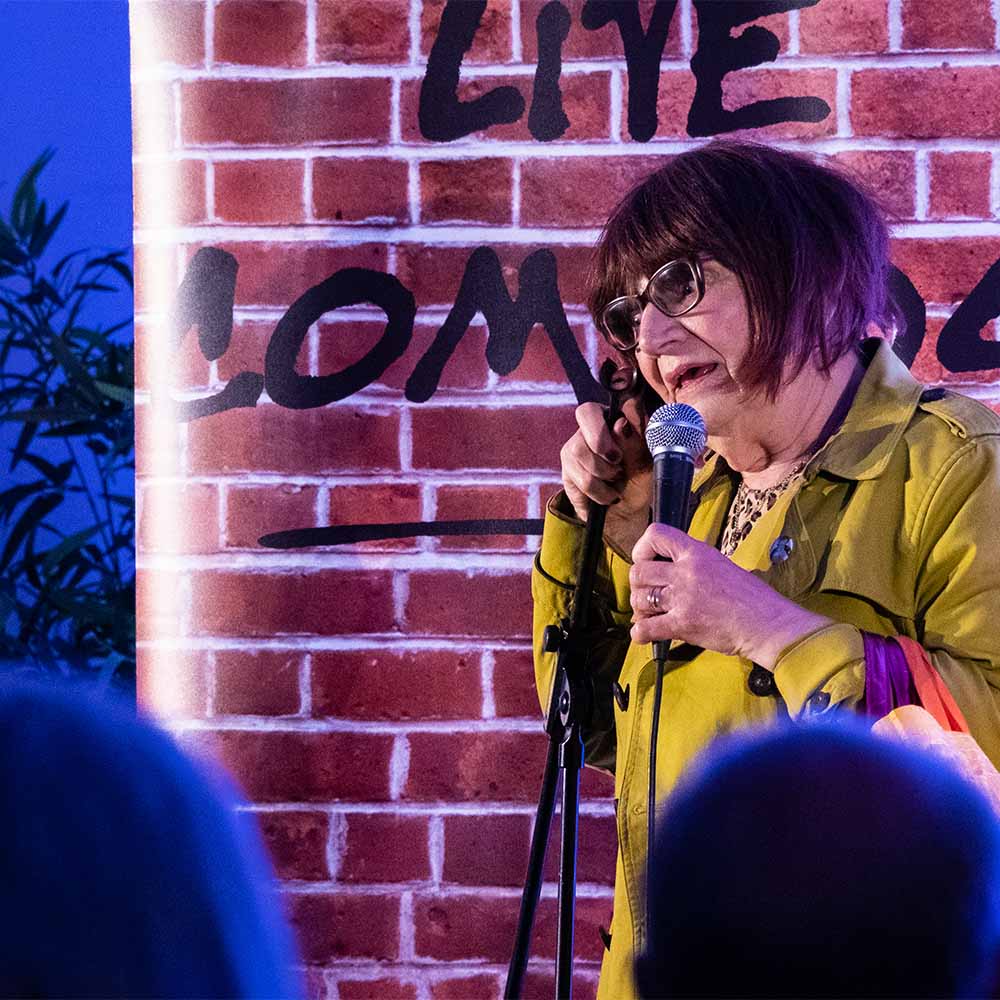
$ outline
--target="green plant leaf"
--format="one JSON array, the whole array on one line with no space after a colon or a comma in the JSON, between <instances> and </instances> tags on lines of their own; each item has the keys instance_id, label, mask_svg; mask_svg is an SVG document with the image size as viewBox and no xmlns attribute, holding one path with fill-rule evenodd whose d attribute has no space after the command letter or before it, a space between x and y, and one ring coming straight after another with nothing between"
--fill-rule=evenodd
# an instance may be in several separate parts
<instances>
[{"instance_id":1,"label":"green plant leaf","mask_svg":"<svg viewBox=\"0 0 1000 1000\"><path fill-rule=\"evenodd\" d=\"M74 421L69 423L57 425L39 433L40 437L46 438L61 437L76 437L103 432L106 428L104 424L99 418Z\"/></svg>"},{"instance_id":2,"label":"green plant leaf","mask_svg":"<svg viewBox=\"0 0 1000 1000\"><path fill-rule=\"evenodd\" d=\"M95 380L95 384L99 391L109 398L125 404L131 408L134 403L134 392L132 388L116 385L100 380Z\"/></svg>"},{"instance_id":3,"label":"green plant leaf","mask_svg":"<svg viewBox=\"0 0 1000 1000\"><path fill-rule=\"evenodd\" d=\"M0 571L5 570L19 547L29 534L37 530L44 518L59 506L63 500L63 495L59 493L46 493L37 497L29 504L15 524L10 533L0 558Z\"/></svg>"},{"instance_id":4,"label":"green plant leaf","mask_svg":"<svg viewBox=\"0 0 1000 1000\"><path fill-rule=\"evenodd\" d=\"M95 524L71 535L65 539L46 553L41 553L43 570L50 571L74 551L83 547L84 543L100 529L100 525Z\"/></svg>"},{"instance_id":5,"label":"green plant leaf","mask_svg":"<svg viewBox=\"0 0 1000 1000\"><path fill-rule=\"evenodd\" d=\"M54 355L75 387L79 389L93 401L97 401L99 397L98 391L93 378L79 359L59 334L51 333L48 343Z\"/></svg>"},{"instance_id":6,"label":"green plant leaf","mask_svg":"<svg viewBox=\"0 0 1000 1000\"><path fill-rule=\"evenodd\" d=\"M14 448L11 453L10 470L13 471L26 453L39 429L39 425L35 420L25 422L19 434Z\"/></svg>"},{"instance_id":7,"label":"green plant leaf","mask_svg":"<svg viewBox=\"0 0 1000 1000\"><path fill-rule=\"evenodd\" d=\"M43 202L39 212L29 245L30 256L37 257L43 253L64 218L68 208L68 202L62 205L46 224Z\"/></svg>"},{"instance_id":8,"label":"green plant leaf","mask_svg":"<svg viewBox=\"0 0 1000 1000\"><path fill-rule=\"evenodd\" d=\"M70 614L76 621L88 624L92 622L103 624L109 624L113 623L116 611L107 604L88 598L72 598L56 592L50 595L52 602Z\"/></svg>"},{"instance_id":9,"label":"green plant leaf","mask_svg":"<svg viewBox=\"0 0 1000 1000\"><path fill-rule=\"evenodd\" d=\"M27 238L34 226L38 200L36 187L38 176L54 155L55 149L49 148L44 151L27 170L20 180L14 192L11 209L11 221L16 234L23 238Z\"/></svg>"},{"instance_id":10,"label":"green plant leaf","mask_svg":"<svg viewBox=\"0 0 1000 1000\"><path fill-rule=\"evenodd\" d=\"M72 460L68 460L57 465L51 463L39 455L25 454L24 459L32 465L48 479L53 486L60 487L64 485L71 472L73 464Z\"/></svg>"},{"instance_id":11,"label":"green plant leaf","mask_svg":"<svg viewBox=\"0 0 1000 1000\"><path fill-rule=\"evenodd\" d=\"M81 249L71 252L62 257L53 268L52 273L54 278L58 279L66 267L77 258L87 253L87 249Z\"/></svg>"},{"instance_id":12,"label":"green plant leaf","mask_svg":"<svg viewBox=\"0 0 1000 1000\"><path fill-rule=\"evenodd\" d=\"M124 257L125 251L116 251L102 257L96 258L90 261L84 266L83 271L96 267L109 267L121 276L129 287L133 288L133 271L126 262L120 258Z\"/></svg>"},{"instance_id":13,"label":"green plant leaf","mask_svg":"<svg viewBox=\"0 0 1000 1000\"><path fill-rule=\"evenodd\" d=\"M31 409L5 414L0 414L0 421L24 422L30 424L38 424L44 422L75 420L89 416L86 410L73 410L66 407L37 407Z\"/></svg>"},{"instance_id":14,"label":"green plant leaf","mask_svg":"<svg viewBox=\"0 0 1000 1000\"><path fill-rule=\"evenodd\" d=\"M20 248L14 238L5 234L0 234L0 259L12 265L19 266L25 263L29 258L27 254Z\"/></svg>"},{"instance_id":15,"label":"green plant leaf","mask_svg":"<svg viewBox=\"0 0 1000 1000\"><path fill-rule=\"evenodd\" d=\"M86 342L91 346L103 350L107 350L107 334L99 330L95 330L85 327L75 326L63 331L63 338L67 340L72 339L79 339ZM129 325L130 321L126 321L125 325Z\"/></svg>"},{"instance_id":16,"label":"green plant leaf","mask_svg":"<svg viewBox=\"0 0 1000 1000\"><path fill-rule=\"evenodd\" d=\"M63 673L94 666L105 677L135 671L134 575L124 586L119 573L129 570L135 527L134 497L109 491L134 471L133 346L110 339L133 326L129 317L105 328L81 319L96 296L134 286L128 253L80 250L62 256L54 268L42 269L40 259L65 221L68 205L44 199L38 177L53 154L48 150L35 161L16 186L9 219L0 219L0 424L17 437L10 461L12 469L25 464L42 475L36 482L15 483L0 492L0 522L11 528L0 556L0 593L8 593L8 602L0 602L0 657L8 651L52 670L57 662ZM83 463L79 483L74 462L58 462L32 446L43 439L76 438L87 447L76 454ZM79 500L97 484L107 517L81 518ZM65 518L72 505L72 526ZM14 589L1 590L9 579Z\"/></svg>"},{"instance_id":17,"label":"green plant leaf","mask_svg":"<svg viewBox=\"0 0 1000 1000\"><path fill-rule=\"evenodd\" d=\"M6 521L16 506L26 498L45 489L47 485L43 479L31 483L19 484L0 492L0 519Z\"/></svg>"}]
</instances>

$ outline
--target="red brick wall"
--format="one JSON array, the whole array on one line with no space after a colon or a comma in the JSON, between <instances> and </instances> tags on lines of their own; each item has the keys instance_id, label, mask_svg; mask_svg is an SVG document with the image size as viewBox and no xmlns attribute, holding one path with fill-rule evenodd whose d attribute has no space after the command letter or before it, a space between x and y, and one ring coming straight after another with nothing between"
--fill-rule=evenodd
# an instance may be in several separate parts
<instances>
[{"instance_id":1,"label":"red brick wall","mask_svg":"<svg viewBox=\"0 0 1000 1000\"><path fill-rule=\"evenodd\" d=\"M625 121L629 81L617 27L583 28L580 0L572 0L560 82L569 128L556 142L535 141L523 117L447 144L420 136L418 96L444 3L430 0L132 0L136 205L140 677L142 697L192 743L218 751L251 798L287 893L314 996L331 997L496 997L504 978L545 746L532 685L529 642L531 537L406 538L283 551L260 546L262 533L331 524L538 516L557 477L557 450L572 424L573 395L547 336L536 327L518 369L502 377L489 370L482 318L467 332L428 403L408 403L403 387L449 311L471 250L483 244L496 250L513 293L520 261L541 247L555 251L562 302L583 356L594 367L600 347L582 306L582 266L597 229L618 196L662 155L685 148L699 26L690 0L679 2L661 60L657 133L649 143L632 141ZM727 108L777 96L821 96L833 110L820 123L786 122L747 132L755 138L831 153L873 184L895 218L895 259L927 302L928 334L914 367L922 379L947 382L990 402L1000 398L997 370L955 376L942 368L933 349L942 324L1000 254L1000 180L995 149L1000 122L996 11L989 0L821 0L816 6L762 19L781 43L777 62L729 74L722 87ZM344 266L393 273L413 293L418 310L411 345L376 382L340 401L315 409L287 409L262 396L255 406L179 422L170 402L214 395L239 371L263 372L270 333L296 297ZM499 84L514 84L531 107L539 0L492 0L463 67L460 95L467 100ZM207 361L192 330L175 351L169 309L191 256L205 246L222 247L238 260L233 338L222 357ZM615 840L610 783L586 774L578 932L580 995L592 993L601 948L596 927L608 921ZM312 329L296 361L299 374L323 375L359 359L380 337L385 316L372 306L330 312ZM531 995L549 995L555 906L547 891L537 928Z\"/></svg>"}]
</instances>

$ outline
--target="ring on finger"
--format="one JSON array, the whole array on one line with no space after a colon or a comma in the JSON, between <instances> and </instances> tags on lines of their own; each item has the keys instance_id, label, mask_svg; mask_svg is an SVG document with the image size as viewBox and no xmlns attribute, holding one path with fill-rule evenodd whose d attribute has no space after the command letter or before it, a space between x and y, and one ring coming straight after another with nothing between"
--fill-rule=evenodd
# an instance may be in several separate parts
<instances>
[{"instance_id":1,"label":"ring on finger","mask_svg":"<svg viewBox=\"0 0 1000 1000\"><path fill-rule=\"evenodd\" d=\"M658 586L654 586L647 592L647 611L654 613L658 613L662 610L661 605L661 599L662 587Z\"/></svg>"}]
</instances>

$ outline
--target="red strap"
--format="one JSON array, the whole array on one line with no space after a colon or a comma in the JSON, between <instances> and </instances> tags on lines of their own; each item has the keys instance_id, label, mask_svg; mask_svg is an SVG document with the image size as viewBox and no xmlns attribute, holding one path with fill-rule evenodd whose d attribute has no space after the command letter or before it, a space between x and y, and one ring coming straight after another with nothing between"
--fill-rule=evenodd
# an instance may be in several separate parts
<instances>
[{"instance_id":1,"label":"red strap","mask_svg":"<svg viewBox=\"0 0 1000 1000\"><path fill-rule=\"evenodd\" d=\"M920 644L907 637L898 635L894 637L903 652L921 704L946 731L970 733L969 726L946 684L934 666L927 653Z\"/></svg>"}]
</instances>

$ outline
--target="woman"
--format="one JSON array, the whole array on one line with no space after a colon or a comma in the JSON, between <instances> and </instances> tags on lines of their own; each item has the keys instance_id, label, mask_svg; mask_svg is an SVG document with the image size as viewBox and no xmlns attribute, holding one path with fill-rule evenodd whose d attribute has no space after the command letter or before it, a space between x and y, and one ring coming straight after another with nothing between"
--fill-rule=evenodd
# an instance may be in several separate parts
<instances>
[{"instance_id":1,"label":"woman","mask_svg":"<svg viewBox=\"0 0 1000 1000\"><path fill-rule=\"evenodd\" d=\"M892 333L887 228L869 198L838 173L805 157L757 145L716 142L676 157L637 186L614 211L596 250L590 307L603 333L642 377L643 395L611 429L595 403L577 409L578 430L561 451L564 491L551 500L534 576L537 688L546 704L555 658L541 651L541 629L566 617L589 501L609 505L594 616L591 668L598 690L597 722L586 736L588 762L614 772L619 842L612 939L602 970L602 997L633 995L632 962L645 934L642 900L650 727L655 672L650 643L658 639L678 640L664 678L657 755L657 797L666 796L692 758L719 733L789 717L800 720L875 704L874 665L897 636L921 643L985 752L1000 763L1000 537L992 523L1000 504L1000 420L979 403L916 383L885 340L865 339L874 327ZM694 481L694 514L688 533L649 523L651 461L641 434L650 409L664 401L690 403L705 419L709 446Z\"/></svg>"}]
</instances>

